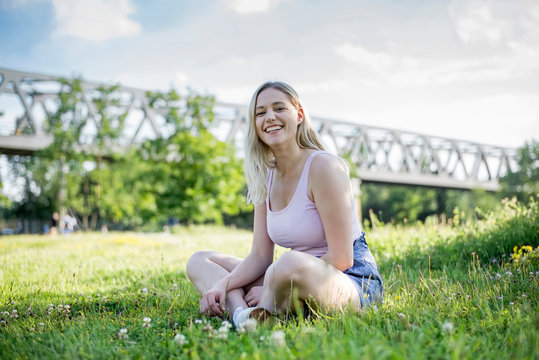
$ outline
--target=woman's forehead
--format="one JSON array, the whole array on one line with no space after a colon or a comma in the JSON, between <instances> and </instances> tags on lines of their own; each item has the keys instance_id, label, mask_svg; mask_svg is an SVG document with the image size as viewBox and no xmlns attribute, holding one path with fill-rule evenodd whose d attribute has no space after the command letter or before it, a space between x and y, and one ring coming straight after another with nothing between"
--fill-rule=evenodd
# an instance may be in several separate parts
<instances>
[{"instance_id":1,"label":"woman's forehead","mask_svg":"<svg viewBox=\"0 0 539 360\"><path fill-rule=\"evenodd\" d=\"M271 87L265 89L261 91L257 97L256 106L266 106L276 102L286 102L290 103L290 99L289 96L280 90Z\"/></svg>"}]
</instances>

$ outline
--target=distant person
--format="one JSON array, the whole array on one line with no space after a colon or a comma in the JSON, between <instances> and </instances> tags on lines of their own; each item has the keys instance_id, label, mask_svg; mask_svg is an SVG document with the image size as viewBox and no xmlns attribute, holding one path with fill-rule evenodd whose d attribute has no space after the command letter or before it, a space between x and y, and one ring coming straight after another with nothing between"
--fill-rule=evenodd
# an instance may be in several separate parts
<instances>
[{"instance_id":1,"label":"distant person","mask_svg":"<svg viewBox=\"0 0 539 360\"><path fill-rule=\"evenodd\" d=\"M63 233L65 234L69 234L73 232L76 224L77 222L76 218L69 215L65 215L64 218L64 228Z\"/></svg>"},{"instance_id":2,"label":"distant person","mask_svg":"<svg viewBox=\"0 0 539 360\"><path fill-rule=\"evenodd\" d=\"M49 221L49 232L51 236L56 236L58 232L58 228L59 224L58 223L59 219L59 215L58 212L54 212L50 220Z\"/></svg>"},{"instance_id":3,"label":"distant person","mask_svg":"<svg viewBox=\"0 0 539 360\"><path fill-rule=\"evenodd\" d=\"M212 251L198 251L187 262L187 274L202 296L200 300L200 313L220 317L230 313L236 326L240 326L249 318L264 319L294 310L292 294L296 293L301 305L307 303L322 310L342 310L348 307L358 311L382 299L383 284L375 261L368 247L356 215L348 168L344 160L325 151L318 135L314 130L295 90L283 82L268 82L259 87L253 95L249 110L250 117L245 161L248 190L248 201L255 204L253 243L251 253L244 259ZM274 243L291 249L274 262Z\"/></svg>"}]
</instances>

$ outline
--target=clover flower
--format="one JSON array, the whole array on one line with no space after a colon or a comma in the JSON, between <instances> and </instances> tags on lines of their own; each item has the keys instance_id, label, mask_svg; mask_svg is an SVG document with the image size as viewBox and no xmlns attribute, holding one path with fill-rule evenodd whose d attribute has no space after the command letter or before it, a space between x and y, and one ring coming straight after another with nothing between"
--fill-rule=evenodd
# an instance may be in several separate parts
<instances>
[{"instance_id":1,"label":"clover flower","mask_svg":"<svg viewBox=\"0 0 539 360\"><path fill-rule=\"evenodd\" d=\"M179 346L183 346L184 345L188 342L186 338L183 334L182 334L179 333L175 335L174 340Z\"/></svg>"},{"instance_id":2,"label":"clover flower","mask_svg":"<svg viewBox=\"0 0 539 360\"><path fill-rule=\"evenodd\" d=\"M11 314L11 318L13 318L17 319L19 317L18 312L16 309L13 309Z\"/></svg>"},{"instance_id":3,"label":"clover flower","mask_svg":"<svg viewBox=\"0 0 539 360\"><path fill-rule=\"evenodd\" d=\"M453 333L454 327L453 323L449 321L445 321L442 325L442 330L447 333L450 334L452 334Z\"/></svg>"},{"instance_id":4,"label":"clover flower","mask_svg":"<svg viewBox=\"0 0 539 360\"><path fill-rule=\"evenodd\" d=\"M176 291L178 288L178 286L175 282L172 286L172 290Z\"/></svg>"},{"instance_id":5,"label":"clover flower","mask_svg":"<svg viewBox=\"0 0 539 360\"><path fill-rule=\"evenodd\" d=\"M404 321L406 317L407 316L403 313L398 313L397 315L399 320L403 320Z\"/></svg>"},{"instance_id":6,"label":"clover flower","mask_svg":"<svg viewBox=\"0 0 539 360\"><path fill-rule=\"evenodd\" d=\"M142 293L146 293L144 294L148 293L148 290L145 286L143 289L142 287L142 291L141 289Z\"/></svg>"},{"instance_id":7,"label":"clover flower","mask_svg":"<svg viewBox=\"0 0 539 360\"><path fill-rule=\"evenodd\" d=\"M128 338L128 336L127 332L128 332L126 328L123 328L119 330L118 334L118 338L120 339L124 339L124 340Z\"/></svg>"},{"instance_id":8,"label":"clover flower","mask_svg":"<svg viewBox=\"0 0 539 360\"><path fill-rule=\"evenodd\" d=\"M150 328L151 326L151 318L147 317L144 317L143 320L143 327Z\"/></svg>"},{"instance_id":9,"label":"clover flower","mask_svg":"<svg viewBox=\"0 0 539 360\"><path fill-rule=\"evenodd\" d=\"M284 332L280 330L273 332L271 336L271 339L274 346L281 347L286 345L286 337Z\"/></svg>"},{"instance_id":10,"label":"clover flower","mask_svg":"<svg viewBox=\"0 0 539 360\"><path fill-rule=\"evenodd\" d=\"M195 324L202 324L203 323L202 319L195 319Z\"/></svg>"},{"instance_id":11,"label":"clover flower","mask_svg":"<svg viewBox=\"0 0 539 360\"><path fill-rule=\"evenodd\" d=\"M501 295L496 298L500 301L504 300L503 299L503 295L502 297Z\"/></svg>"},{"instance_id":12,"label":"clover flower","mask_svg":"<svg viewBox=\"0 0 539 360\"><path fill-rule=\"evenodd\" d=\"M258 324L257 320L252 318L249 318L243 322L239 327L238 330L241 332L252 332L256 331Z\"/></svg>"},{"instance_id":13,"label":"clover flower","mask_svg":"<svg viewBox=\"0 0 539 360\"><path fill-rule=\"evenodd\" d=\"M232 328L232 324L229 321L225 320L223 322L222 320L221 327L226 327L224 328L230 329Z\"/></svg>"},{"instance_id":14,"label":"clover flower","mask_svg":"<svg viewBox=\"0 0 539 360\"><path fill-rule=\"evenodd\" d=\"M7 311L3 311L5 312L2 312L2 314L5 318L6 317L10 316L10 313Z\"/></svg>"}]
</instances>

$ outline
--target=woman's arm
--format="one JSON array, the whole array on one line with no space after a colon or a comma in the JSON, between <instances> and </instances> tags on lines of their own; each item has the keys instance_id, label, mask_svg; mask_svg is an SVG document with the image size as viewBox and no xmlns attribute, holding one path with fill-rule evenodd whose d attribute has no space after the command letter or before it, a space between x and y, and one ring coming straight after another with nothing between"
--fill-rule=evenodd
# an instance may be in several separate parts
<instances>
[{"instance_id":1,"label":"woman's arm","mask_svg":"<svg viewBox=\"0 0 539 360\"><path fill-rule=\"evenodd\" d=\"M347 166L341 159L329 154L322 154L315 157L312 162L309 177L309 183L310 193L320 215L328 246L328 252L320 258L324 260L339 270L343 271L349 268L353 265L353 227L351 215L352 211L350 180Z\"/></svg>"},{"instance_id":2,"label":"woman's arm","mask_svg":"<svg viewBox=\"0 0 539 360\"><path fill-rule=\"evenodd\" d=\"M253 241L252 248L248 256L228 275L216 284L201 297L201 313L209 312L216 315L221 316L225 306L227 292L233 289L240 288L255 281L263 275L273 260L274 252L274 244L267 233L266 220L266 208L265 203L255 206L253 233Z\"/></svg>"}]
</instances>

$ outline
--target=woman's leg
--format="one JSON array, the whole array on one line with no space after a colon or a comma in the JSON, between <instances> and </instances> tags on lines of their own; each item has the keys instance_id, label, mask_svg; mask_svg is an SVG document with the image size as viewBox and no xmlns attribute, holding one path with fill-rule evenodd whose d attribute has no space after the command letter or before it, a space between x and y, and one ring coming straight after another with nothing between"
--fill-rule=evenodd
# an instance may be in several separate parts
<instances>
[{"instance_id":1,"label":"woman's leg","mask_svg":"<svg viewBox=\"0 0 539 360\"><path fill-rule=\"evenodd\" d=\"M297 296L298 300L310 302L323 310L341 310L349 306L357 310L361 309L361 304L357 288L352 280L345 274L322 260L311 255L295 251L288 251L269 267L266 273L264 283L264 291L258 306L273 312L285 313L287 310L294 310L293 297Z\"/></svg>"},{"instance_id":2,"label":"woman's leg","mask_svg":"<svg viewBox=\"0 0 539 360\"><path fill-rule=\"evenodd\" d=\"M209 290L212 286L230 273L243 259L234 256L228 255L213 251L198 251L188 260L186 268L188 277L201 295ZM240 306L246 308L248 307L243 298L246 292L253 286L261 285L263 282L263 276L260 279L242 289L235 289L228 292L226 299L226 308L229 314L233 314L236 308Z\"/></svg>"}]
</instances>

